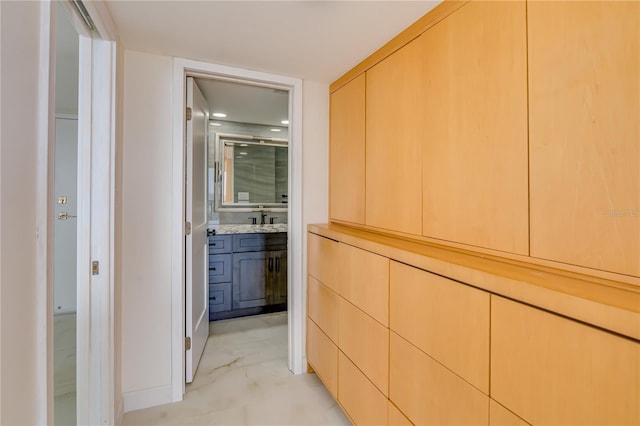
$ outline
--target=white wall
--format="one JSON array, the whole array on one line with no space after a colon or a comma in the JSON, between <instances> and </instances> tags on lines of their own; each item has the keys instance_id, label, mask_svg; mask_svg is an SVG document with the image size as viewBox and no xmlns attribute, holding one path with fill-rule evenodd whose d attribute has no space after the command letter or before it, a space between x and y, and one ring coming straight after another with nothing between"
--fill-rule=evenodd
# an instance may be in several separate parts
<instances>
[{"instance_id":1,"label":"white wall","mask_svg":"<svg viewBox=\"0 0 640 426\"><path fill-rule=\"evenodd\" d=\"M303 85L303 172L303 248L303 300L306 301L307 279L307 225L311 223L328 223L328 151L329 129L329 88L327 84L305 81ZM306 303L303 310L306 317ZM302 328L306 337L306 327Z\"/></svg>"},{"instance_id":2,"label":"white wall","mask_svg":"<svg viewBox=\"0 0 640 426\"><path fill-rule=\"evenodd\" d=\"M171 371L171 353L170 324L171 316L170 237L172 117L172 58L126 50L125 58L123 150L122 255L122 383L125 400L125 411L170 400L168 389ZM328 85L305 81L303 97L303 190L304 194L303 221L305 229L297 230L305 233L307 223L326 221L327 211Z\"/></svg>"},{"instance_id":3,"label":"white wall","mask_svg":"<svg viewBox=\"0 0 640 426\"><path fill-rule=\"evenodd\" d=\"M122 170L122 387L125 398L125 412L132 402L163 394L170 395L171 364L171 227L172 89L172 58L124 50L124 84Z\"/></svg>"},{"instance_id":4,"label":"white wall","mask_svg":"<svg viewBox=\"0 0 640 426\"><path fill-rule=\"evenodd\" d=\"M37 342L36 283L36 162L37 128L35 121L38 104L39 43L40 29L40 2L9 2L1 1L0 6L1 57L0 64L1 119L0 124L0 259L0 425L37 424L36 351L46 342Z\"/></svg>"}]
</instances>

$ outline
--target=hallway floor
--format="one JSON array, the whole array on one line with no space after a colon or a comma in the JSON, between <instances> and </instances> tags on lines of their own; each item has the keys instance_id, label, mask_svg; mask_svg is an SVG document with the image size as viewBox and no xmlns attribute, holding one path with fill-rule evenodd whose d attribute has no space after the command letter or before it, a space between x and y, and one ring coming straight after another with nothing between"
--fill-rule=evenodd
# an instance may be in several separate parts
<instances>
[{"instance_id":1,"label":"hallway floor","mask_svg":"<svg viewBox=\"0 0 640 426\"><path fill-rule=\"evenodd\" d=\"M184 400L180 402L126 413L123 421L123 425L350 425L349 421L315 374L294 375L287 369L287 312L269 314L210 323L210 336L193 383L187 386Z\"/></svg>"},{"instance_id":2,"label":"hallway floor","mask_svg":"<svg viewBox=\"0 0 640 426\"><path fill-rule=\"evenodd\" d=\"M76 313L54 315L54 426L67 426L76 424Z\"/></svg>"}]
</instances>

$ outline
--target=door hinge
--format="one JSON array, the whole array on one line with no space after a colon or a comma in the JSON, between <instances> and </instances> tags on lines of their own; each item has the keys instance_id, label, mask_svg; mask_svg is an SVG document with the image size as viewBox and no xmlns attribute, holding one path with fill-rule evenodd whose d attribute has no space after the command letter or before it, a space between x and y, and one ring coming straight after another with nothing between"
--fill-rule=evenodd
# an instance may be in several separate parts
<instances>
[{"instance_id":1,"label":"door hinge","mask_svg":"<svg viewBox=\"0 0 640 426\"><path fill-rule=\"evenodd\" d=\"M187 107L186 110L186 121L190 121L192 118L192 109L189 107Z\"/></svg>"},{"instance_id":2,"label":"door hinge","mask_svg":"<svg viewBox=\"0 0 640 426\"><path fill-rule=\"evenodd\" d=\"M185 350L191 350L191 337L185 337Z\"/></svg>"},{"instance_id":3,"label":"door hinge","mask_svg":"<svg viewBox=\"0 0 640 426\"><path fill-rule=\"evenodd\" d=\"M185 235L187 235L187 236L191 234L192 228L191 222L186 222L185 225Z\"/></svg>"}]
</instances>

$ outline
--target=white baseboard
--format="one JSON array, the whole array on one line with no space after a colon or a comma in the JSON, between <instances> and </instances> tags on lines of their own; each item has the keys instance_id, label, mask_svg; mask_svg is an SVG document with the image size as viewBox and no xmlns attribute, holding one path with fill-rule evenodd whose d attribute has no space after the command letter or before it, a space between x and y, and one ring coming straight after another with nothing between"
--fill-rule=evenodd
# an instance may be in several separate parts
<instances>
[{"instance_id":1,"label":"white baseboard","mask_svg":"<svg viewBox=\"0 0 640 426\"><path fill-rule=\"evenodd\" d=\"M124 407L124 413L132 411L151 407L173 402L172 397L172 389L171 385L165 385L163 386L155 387L141 390L126 392L123 393Z\"/></svg>"}]
</instances>

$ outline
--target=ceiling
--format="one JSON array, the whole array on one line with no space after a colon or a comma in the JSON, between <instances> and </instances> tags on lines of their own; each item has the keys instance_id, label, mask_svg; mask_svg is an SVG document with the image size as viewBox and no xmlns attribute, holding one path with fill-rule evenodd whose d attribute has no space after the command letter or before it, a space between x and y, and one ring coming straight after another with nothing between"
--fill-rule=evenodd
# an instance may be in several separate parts
<instances>
[{"instance_id":1,"label":"ceiling","mask_svg":"<svg viewBox=\"0 0 640 426\"><path fill-rule=\"evenodd\" d=\"M269 88L216 80L199 78L195 80L208 103L210 114L218 111L228 115L223 120L267 125L272 126L284 126L280 121L288 119L288 92Z\"/></svg>"},{"instance_id":2,"label":"ceiling","mask_svg":"<svg viewBox=\"0 0 640 426\"><path fill-rule=\"evenodd\" d=\"M438 4L442 0L386 1L183 1L137 1L107 0L106 4L116 26L120 40L126 49L199 60L326 83L331 83Z\"/></svg>"},{"instance_id":3,"label":"ceiling","mask_svg":"<svg viewBox=\"0 0 640 426\"><path fill-rule=\"evenodd\" d=\"M419 1L211 1L143 1L107 0L106 4L117 29L120 40L127 49L170 56L174 56L299 78L329 84L353 67L438 4L441 0ZM288 93L277 92L272 89L213 80L197 79L198 83L209 104L210 112L218 111L227 113L225 120L279 126L288 114Z\"/></svg>"}]
</instances>

